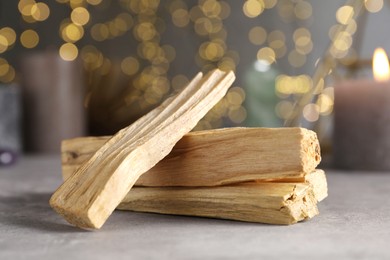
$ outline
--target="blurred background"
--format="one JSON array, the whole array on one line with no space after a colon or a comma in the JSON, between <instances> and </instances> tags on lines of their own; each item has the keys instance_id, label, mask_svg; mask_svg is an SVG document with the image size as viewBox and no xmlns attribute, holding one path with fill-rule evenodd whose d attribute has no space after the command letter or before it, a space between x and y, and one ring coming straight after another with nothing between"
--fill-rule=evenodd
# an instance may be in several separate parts
<instances>
[{"instance_id":1,"label":"blurred background","mask_svg":"<svg viewBox=\"0 0 390 260\"><path fill-rule=\"evenodd\" d=\"M319 135L324 151L330 150L334 88L336 79L370 74L371 55L376 47L381 46L389 52L390 38L386 26L390 9L389 2L381 0L352 1L258 0L232 1L196 0L66 0L46 1L20 0L16 1L0 1L0 150L36 153L59 153L61 139L90 135L109 135L130 124L162 102L165 98L180 90L199 71L206 72L214 68L236 71L237 79L225 98L200 121L195 130L237 126L263 126L272 127L300 125L314 129ZM321 62L328 65L323 70L317 66ZM300 106L293 105L306 97ZM327 63L327 56L332 57L332 63Z\"/></svg>"}]
</instances>

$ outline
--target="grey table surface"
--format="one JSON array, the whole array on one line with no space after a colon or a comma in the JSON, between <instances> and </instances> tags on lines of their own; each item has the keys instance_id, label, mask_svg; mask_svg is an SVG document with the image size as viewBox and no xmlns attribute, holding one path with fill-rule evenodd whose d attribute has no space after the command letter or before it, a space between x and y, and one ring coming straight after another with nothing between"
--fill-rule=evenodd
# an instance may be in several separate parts
<instances>
[{"instance_id":1,"label":"grey table surface","mask_svg":"<svg viewBox=\"0 0 390 260\"><path fill-rule=\"evenodd\" d=\"M49 207L48 202L51 194L61 182L60 157L25 157L16 166L9 168L0 168L0 259L192 259L268 259L390 259L390 173L383 173L328 171L329 197L319 204L320 215L308 221L290 226L277 226L212 219L117 211L109 219L100 231L84 231L69 225Z\"/></svg>"}]
</instances>

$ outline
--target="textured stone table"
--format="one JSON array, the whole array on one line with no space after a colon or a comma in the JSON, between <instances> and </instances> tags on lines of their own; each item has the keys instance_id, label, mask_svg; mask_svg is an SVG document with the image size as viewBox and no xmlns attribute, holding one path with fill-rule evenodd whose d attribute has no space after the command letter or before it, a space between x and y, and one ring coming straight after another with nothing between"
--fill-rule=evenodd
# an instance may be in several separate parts
<instances>
[{"instance_id":1,"label":"textured stone table","mask_svg":"<svg viewBox=\"0 0 390 260\"><path fill-rule=\"evenodd\" d=\"M321 214L310 221L290 226L276 226L211 219L116 211L100 231L83 231L69 225L49 207L48 202L50 195L61 182L59 157L26 157L17 166L10 168L0 168L0 259L166 259L261 259L320 259L390 259L390 173L346 172L328 171L329 188L330 196L319 205Z\"/></svg>"}]
</instances>

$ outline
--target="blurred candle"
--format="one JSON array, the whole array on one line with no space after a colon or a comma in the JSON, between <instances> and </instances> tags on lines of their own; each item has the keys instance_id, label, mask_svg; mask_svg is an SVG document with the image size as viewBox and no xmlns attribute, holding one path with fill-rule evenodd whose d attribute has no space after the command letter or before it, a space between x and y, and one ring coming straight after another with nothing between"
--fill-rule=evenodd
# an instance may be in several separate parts
<instances>
[{"instance_id":1,"label":"blurred candle","mask_svg":"<svg viewBox=\"0 0 390 260\"><path fill-rule=\"evenodd\" d=\"M23 82L24 116L24 139L27 152L40 153L59 153L61 140L85 135L85 131L86 125L83 105L84 91L84 83L82 71L82 67L79 61L65 61L55 52L38 52L24 57L21 65Z\"/></svg>"},{"instance_id":2,"label":"blurred candle","mask_svg":"<svg viewBox=\"0 0 390 260\"><path fill-rule=\"evenodd\" d=\"M21 108L20 91L19 86L15 84L7 85L0 85L0 166L5 166L10 165L16 161L18 153L20 153L21 149Z\"/></svg>"},{"instance_id":3,"label":"blurred candle","mask_svg":"<svg viewBox=\"0 0 390 260\"><path fill-rule=\"evenodd\" d=\"M390 170L390 82L389 63L386 54L383 49L377 49L374 54L373 62L374 76L375 81L366 79L341 82L335 86L334 121L334 161L336 167L347 169L368 170Z\"/></svg>"}]
</instances>

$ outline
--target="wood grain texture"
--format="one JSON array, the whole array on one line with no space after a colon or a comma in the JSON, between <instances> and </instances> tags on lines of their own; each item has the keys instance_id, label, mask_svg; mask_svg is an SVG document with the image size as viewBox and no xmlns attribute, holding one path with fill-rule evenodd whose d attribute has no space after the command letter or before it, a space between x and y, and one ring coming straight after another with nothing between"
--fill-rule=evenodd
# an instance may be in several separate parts
<instances>
[{"instance_id":1,"label":"wood grain texture","mask_svg":"<svg viewBox=\"0 0 390 260\"><path fill-rule=\"evenodd\" d=\"M251 182L245 182L249 184L253 182L256 183L260 184L273 183L294 183L292 184L304 183L310 185L312 189L315 199L319 202L325 199L328 195L327 179L324 171L320 169L315 169L314 171L310 173L305 175L304 177L294 178L277 179L264 181L265 180L255 180ZM64 181L71 175L63 175ZM163 187L158 187L161 188L165 188ZM143 186L139 186L137 187L141 187ZM180 186L178 187L182 187L184 186ZM172 187L167 187L170 188Z\"/></svg>"},{"instance_id":2,"label":"wood grain texture","mask_svg":"<svg viewBox=\"0 0 390 260\"><path fill-rule=\"evenodd\" d=\"M168 154L176 142L192 129L203 116L223 97L235 78L234 72L223 72L219 70L214 70L204 77L200 73L190 82L188 86L175 96L168 99L161 105L144 116L128 127L124 128L111 138L101 147L59 187L50 200L50 205L70 223L82 228L100 228L118 205L123 199L140 176L147 171Z\"/></svg>"},{"instance_id":3,"label":"wood grain texture","mask_svg":"<svg viewBox=\"0 0 390 260\"><path fill-rule=\"evenodd\" d=\"M229 186L211 187L165 187L161 188L155 187L134 187L124 199L117 209L168 214L196 216L227 219L273 224L293 224L303 220L311 218L318 214L317 203L312 190L311 185L302 183L253 183L249 184L238 184Z\"/></svg>"},{"instance_id":4,"label":"wood grain texture","mask_svg":"<svg viewBox=\"0 0 390 260\"><path fill-rule=\"evenodd\" d=\"M137 186L214 186L247 181L294 178L304 178L305 174L312 173L321 160L319 143L315 133L303 128L227 128L187 133L174 147L170 154L138 179L136 183ZM68 177L85 161L89 159L110 137L84 137L62 141L62 167L64 179Z\"/></svg>"}]
</instances>

